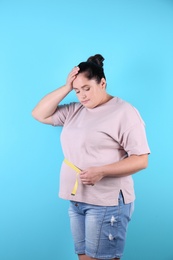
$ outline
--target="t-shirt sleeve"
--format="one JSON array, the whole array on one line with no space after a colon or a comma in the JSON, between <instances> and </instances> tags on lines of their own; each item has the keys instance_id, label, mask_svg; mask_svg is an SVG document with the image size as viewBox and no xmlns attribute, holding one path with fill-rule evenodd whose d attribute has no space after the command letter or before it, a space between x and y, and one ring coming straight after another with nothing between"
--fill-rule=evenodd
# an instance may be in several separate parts
<instances>
[{"instance_id":1,"label":"t-shirt sleeve","mask_svg":"<svg viewBox=\"0 0 173 260\"><path fill-rule=\"evenodd\" d=\"M69 105L59 105L56 110L52 116L53 125L56 126L63 126L65 122L67 116L69 112Z\"/></svg>"},{"instance_id":2,"label":"t-shirt sleeve","mask_svg":"<svg viewBox=\"0 0 173 260\"><path fill-rule=\"evenodd\" d=\"M150 149L148 143L146 135L145 124L138 111L136 108L132 107L132 109L130 109L130 114L129 126L123 133L121 137L121 145L126 152L127 152L128 156L133 155L137 155L148 154L150 153ZM130 123L133 122L133 124Z\"/></svg>"},{"instance_id":3,"label":"t-shirt sleeve","mask_svg":"<svg viewBox=\"0 0 173 260\"><path fill-rule=\"evenodd\" d=\"M74 103L76 102L68 104L63 105L59 105L56 110L52 116L53 126L62 126L64 125L66 120L70 117L73 116L74 113L79 106L79 103Z\"/></svg>"},{"instance_id":4,"label":"t-shirt sleeve","mask_svg":"<svg viewBox=\"0 0 173 260\"><path fill-rule=\"evenodd\" d=\"M145 129L145 125L141 122L141 123L136 124L124 132L123 136L122 137L122 142L121 144L126 152L127 152L128 156L132 155L136 155L149 154L150 152L146 135Z\"/></svg>"}]
</instances>

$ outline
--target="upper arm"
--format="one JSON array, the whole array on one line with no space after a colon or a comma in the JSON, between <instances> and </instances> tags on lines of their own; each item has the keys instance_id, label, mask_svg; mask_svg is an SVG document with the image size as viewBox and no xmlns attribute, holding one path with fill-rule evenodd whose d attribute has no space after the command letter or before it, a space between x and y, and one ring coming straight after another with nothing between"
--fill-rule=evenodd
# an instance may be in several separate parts
<instances>
[{"instance_id":1,"label":"upper arm","mask_svg":"<svg viewBox=\"0 0 173 260\"><path fill-rule=\"evenodd\" d=\"M32 116L38 121L45 124L52 125L53 125L53 120L52 115L46 118L42 118L37 116L32 112Z\"/></svg>"},{"instance_id":2,"label":"upper arm","mask_svg":"<svg viewBox=\"0 0 173 260\"><path fill-rule=\"evenodd\" d=\"M42 123L50 125L53 125L53 120L51 115L50 117L48 117L42 120Z\"/></svg>"},{"instance_id":3,"label":"upper arm","mask_svg":"<svg viewBox=\"0 0 173 260\"><path fill-rule=\"evenodd\" d=\"M132 156L135 160L136 161L137 160L139 165L141 169L143 169L147 168L148 164L148 153L144 154L138 155L133 155L129 156L132 158Z\"/></svg>"}]
</instances>

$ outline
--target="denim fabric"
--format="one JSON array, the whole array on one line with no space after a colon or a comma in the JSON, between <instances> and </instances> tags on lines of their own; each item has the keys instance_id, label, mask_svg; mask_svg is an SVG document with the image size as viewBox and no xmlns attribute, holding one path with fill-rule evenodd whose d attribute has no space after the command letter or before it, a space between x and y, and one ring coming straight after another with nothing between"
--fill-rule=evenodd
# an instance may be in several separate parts
<instances>
[{"instance_id":1,"label":"denim fabric","mask_svg":"<svg viewBox=\"0 0 173 260\"><path fill-rule=\"evenodd\" d=\"M75 249L76 254L85 254L91 257L100 259L105 260L116 258L121 258L123 254L125 244L127 227L132 215L134 207L134 203L124 204L123 196L120 191L119 198L119 206L99 206L78 202L70 201L69 213L72 233L74 241Z\"/></svg>"}]
</instances>

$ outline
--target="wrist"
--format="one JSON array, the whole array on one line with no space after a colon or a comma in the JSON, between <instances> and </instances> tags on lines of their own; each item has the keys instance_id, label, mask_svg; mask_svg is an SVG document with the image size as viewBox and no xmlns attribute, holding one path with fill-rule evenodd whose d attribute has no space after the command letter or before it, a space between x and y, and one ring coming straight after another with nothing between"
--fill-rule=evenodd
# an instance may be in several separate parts
<instances>
[{"instance_id":1,"label":"wrist","mask_svg":"<svg viewBox=\"0 0 173 260\"><path fill-rule=\"evenodd\" d=\"M66 91L68 94L71 90L72 92L72 87L67 84L66 83L63 87Z\"/></svg>"},{"instance_id":2,"label":"wrist","mask_svg":"<svg viewBox=\"0 0 173 260\"><path fill-rule=\"evenodd\" d=\"M106 177L106 173L104 169L104 166L100 166L102 167L99 167L98 172L99 170L99 174L101 178Z\"/></svg>"},{"instance_id":3,"label":"wrist","mask_svg":"<svg viewBox=\"0 0 173 260\"><path fill-rule=\"evenodd\" d=\"M72 91L72 89L73 89L71 85L65 84L64 86L65 90L66 88L68 92Z\"/></svg>"}]
</instances>

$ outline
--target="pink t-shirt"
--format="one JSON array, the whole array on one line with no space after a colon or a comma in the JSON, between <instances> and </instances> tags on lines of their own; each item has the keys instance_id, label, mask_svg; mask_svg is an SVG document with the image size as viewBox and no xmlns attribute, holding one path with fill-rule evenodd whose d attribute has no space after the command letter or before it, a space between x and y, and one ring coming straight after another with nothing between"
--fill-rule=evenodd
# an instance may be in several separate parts
<instances>
[{"instance_id":1,"label":"pink t-shirt","mask_svg":"<svg viewBox=\"0 0 173 260\"><path fill-rule=\"evenodd\" d=\"M150 153L146 137L144 123L138 112L133 106L119 98L115 97L102 105L92 109L88 109L79 103L71 103L68 105L60 105L52 117L54 125L64 126L61 135L61 142L64 155L67 159L79 168L83 170L95 166L100 166L115 163L131 155L140 155ZM82 184L78 175L79 185L75 196L71 195L76 179L76 172L63 162L61 168L59 196L64 199L88 203L90 204L106 206L111 206L118 205L118 196L121 189L126 203L132 202L135 198L133 180L131 176L123 177L105 177L93 186L85 185Z\"/></svg>"}]
</instances>

